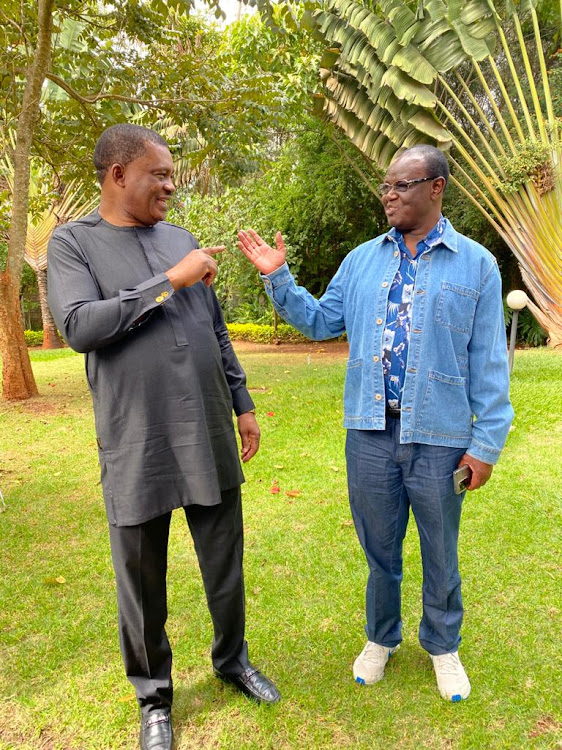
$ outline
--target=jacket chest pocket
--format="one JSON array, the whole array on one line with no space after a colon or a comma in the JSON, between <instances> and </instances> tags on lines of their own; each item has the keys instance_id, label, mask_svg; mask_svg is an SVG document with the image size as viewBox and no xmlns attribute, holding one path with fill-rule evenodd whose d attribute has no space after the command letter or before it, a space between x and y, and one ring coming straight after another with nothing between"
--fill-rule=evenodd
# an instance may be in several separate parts
<instances>
[{"instance_id":1,"label":"jacket chest pocket","mask_svg":"<svg viewBox=\"0 0 562 750\"><path fill-rule=\"evenodd\" d=\"M449 282L442 282L441 289L437 303L435 315L435 322L457 332L466 334L471 332L477 303L479 296L479 292L471 288Z\"/></svg>"}]
</instances>

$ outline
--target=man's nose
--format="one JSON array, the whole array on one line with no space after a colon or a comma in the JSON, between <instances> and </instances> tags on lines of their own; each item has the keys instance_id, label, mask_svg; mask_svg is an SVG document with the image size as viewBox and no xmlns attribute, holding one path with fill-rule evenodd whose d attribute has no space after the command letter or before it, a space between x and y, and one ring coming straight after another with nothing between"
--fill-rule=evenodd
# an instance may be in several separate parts
<instances>
[{"instance_id":1,"label":"man's nose","mask_svg":"<svg viewBox=\"0 0 562 750\"><path fill-rule=\"evenodd\" d=\"M165 184L164 183L164 188L167 192L171 193L175 192L176 188L171 178L168 178Z\"/></svg>"}]
</instances>

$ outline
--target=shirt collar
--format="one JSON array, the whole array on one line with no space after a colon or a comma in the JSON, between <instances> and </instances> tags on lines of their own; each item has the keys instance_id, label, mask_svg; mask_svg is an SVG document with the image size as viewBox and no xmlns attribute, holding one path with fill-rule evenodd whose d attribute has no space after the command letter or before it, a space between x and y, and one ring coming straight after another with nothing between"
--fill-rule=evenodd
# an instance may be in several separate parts
<instances>
[{"instance_id":1,"label":"shirt collar","mask_svg":"<svg viewBox=\"0 0 562 750\"><path fill-rule=\"evenodd\" d=\"M441 214L439 220L423 240L427 248L432 248L440 244L442 244L453 252L458 252L456 233L449 220ZM397 244L403 243L403 235L393 226L386 235L386 238Z\"/></svg>"}]
</instances>

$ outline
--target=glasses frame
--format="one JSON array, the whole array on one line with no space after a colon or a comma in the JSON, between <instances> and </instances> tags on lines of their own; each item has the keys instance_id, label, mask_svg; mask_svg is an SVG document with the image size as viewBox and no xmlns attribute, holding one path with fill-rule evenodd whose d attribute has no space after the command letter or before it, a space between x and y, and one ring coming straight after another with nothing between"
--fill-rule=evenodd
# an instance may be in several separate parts
<instances>
[{"instance_id":1,"label":"glasses frame","mask_svg":"<svg viewBox=\"0 0 562 750\"><path fill-rule=\"evenodd\" d=\"M422 178L418 178L409 180L400 180L393 184L383 183L378 185L378 191L381 196L386 195L393 190L397 192L404 193L408 191L411 186L431 180L439 179L439 177L426 177ZM405 187L398 188L399 185L405 185Z\"/></svg>"}]
</instances>

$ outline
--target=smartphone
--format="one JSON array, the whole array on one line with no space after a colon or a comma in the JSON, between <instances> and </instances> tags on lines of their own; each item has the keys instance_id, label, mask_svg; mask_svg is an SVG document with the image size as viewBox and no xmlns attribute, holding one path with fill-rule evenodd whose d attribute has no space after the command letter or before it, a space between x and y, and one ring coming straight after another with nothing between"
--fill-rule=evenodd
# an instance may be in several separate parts
<instances>
[{"instance_id":1,"label":"smartphone","mask_svg":"<svg viewBox=\"0 0 562 750\"><path fill-rule=\"evenodd\" d=\"M460 494L465 491L471 480L472 471L468 465L464 465L461 467L456 469L453 473L453 478L454 490L455 494Z\"/></svg>"}]
</instances>

